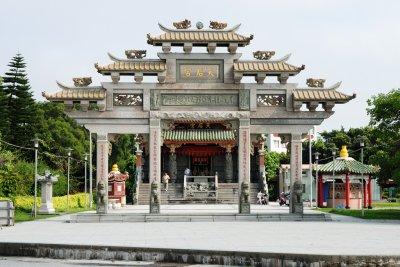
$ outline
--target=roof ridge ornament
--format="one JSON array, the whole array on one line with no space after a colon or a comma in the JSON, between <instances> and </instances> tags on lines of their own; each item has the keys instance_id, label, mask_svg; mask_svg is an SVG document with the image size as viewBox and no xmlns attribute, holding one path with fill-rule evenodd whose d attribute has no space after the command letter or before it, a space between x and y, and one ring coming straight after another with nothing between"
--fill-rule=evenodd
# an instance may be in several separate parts
<instances>
[{"instance_id":1,"label":"roof ridge ornament","mask_svg":"<svg viewBox=\"0 0 400 267\"><path fill-rule=\"evenodd\" d=\"M92 82L92 78L90 77L76 77L78 78L73 78L74 85L77 87L85 87L91 84Z\"/></svg>"},{"instance_id":2,"label":"roof ridge ornament","mask_svg":"<svg viewBox=\"0 0 400 267\"><path fill-rule=\"evenodd\" d=\"M125 50L125 53L128 59L142 59L147 56L147 51L145 50L138 50L132 49L130 50Z\"/></svg>"},{"instance_id":3,"label":"roof ridge ornament","mask_svg":"<svg viewBox=\"0 0 400 267\"><path fill-rule=\"evenodd\" d=\"M218 32L233 33L237 31L240 28L241 24L238 24L230 28L222 30L215 30L211 29L201 30L204 32ZM163 31L167 33L176 32L193 31L197 31L199 30L187 29L172 29L165 26L160 23L158 23L159 28ZM149 32L147 35L148 40L150 37L151 39L151 35ZM254 37L251 33L250 37L251 41Z\"/></svg>"},{"instance_id":4,"label":"roof ridge ornament","mask_svg":"<svg viewBox=\"0 0 400 267\"><path fill-rule=\"evenodd\" d=\"M187 29L191 27L191 21L187 19L182 20L184 21L173 22L173 26L177 29Z\"/></svg>"},{"instance_id":5,"label":"roof ridge ornament","mask_svg":"<svg viewBox=\"0 0 400 267\"><path fill-rule=\"evenodd\" d=\"M210 28L216 30L222 30L226 28L227 27L227 23L223 22L214 21L210 21L209 29Z\"/></svg>"},{"instance_id":6,"label":"roof ridge ornament","mask_svg":"<svg viewBox=\"0 0 400 267\"><path fill-rule=\"evenodd\" d=\"M306 81L306 83L309 87L316 88L322 88L324 87L325 79L308 78Z\"/></svg>"},{"instance_id":7,"label":"roof ridge ornament","mask_svg":"<svg viewBox=\"0 0 400 267\"><path fill-rule=\"evenodd\" d=\"M275 56L275 51L263 51L260 50L253 52L253 56L255 59L262 60L269 60L274 54Z\"/></svg>"}]
</instances>

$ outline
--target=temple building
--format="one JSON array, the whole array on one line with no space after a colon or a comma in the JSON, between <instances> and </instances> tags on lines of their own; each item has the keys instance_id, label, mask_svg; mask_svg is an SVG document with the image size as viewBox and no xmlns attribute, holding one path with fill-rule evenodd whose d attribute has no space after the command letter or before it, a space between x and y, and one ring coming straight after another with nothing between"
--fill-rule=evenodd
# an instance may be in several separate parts
<instances>
[{"instance_id":1,"label":"temple building","mask_svg":"<svg viewBox=\"0 0 400 267\"><path fill-rule=\"evenodd\" d=\"M173 23L173 29L159 24L160 34L147 34L148 45L160 46L160 51L154 59L147 59L147 50L125 50L126 59L109 53L111 63L95 64L98 73L110 79L93 86L90 77L73 78L74 85L57 84L61 90L55 93L42 93L50 101L64 103L68 115L97 137L97 188L104 188L108 183L108 161L109 141L117 134L134 134L138 136L136 149L137 157L138 194L137 199L139 204L150 204L150 213L158 213L165 202L212 201L216 203L238 203L238 213L250 213L250 204L259 190L264 190L266 182L264 161L265 143L267 134L278 134L288 145L291 155L291 180L292 198L290 212L303 213L301 197L302 138L315 125L319 125L333 114L333 106L351 101L356 95L347 95L338 91L341 82L325 88L323 79L308 79L306 87L300 87L295 83L290 83L289 79L305 69L304 65L296 65L288 63L290 55L275 58L275 51L254 51L254 60L243 60L239 49L250 44L254 36L239 34L239 25L228 28L226 23L211 21L208 29L199 21L193 28L188 20ZM107 213L107 194L101 195L97 213ZM162 190L161 179L165 172L172 178L169 191ZM254 77L254 82L243 82L242 77ZM129 82L121 82L121 76L133 77ZM146 81L147 76L157 77L156 81Z\"/></svg>"}]
</instances>

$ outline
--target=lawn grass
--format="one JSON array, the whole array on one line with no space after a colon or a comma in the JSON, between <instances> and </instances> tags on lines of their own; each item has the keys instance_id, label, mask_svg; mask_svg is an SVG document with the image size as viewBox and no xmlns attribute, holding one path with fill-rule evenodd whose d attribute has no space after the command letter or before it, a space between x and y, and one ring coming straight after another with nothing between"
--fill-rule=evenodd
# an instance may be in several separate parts
<instances>
[{"instance_id":1,"label":"lawn grass","mask_svg":"<svg viewBox=\"0 0 400 267\"><path fill-rule=\"evenodd\" d=\"M362 216L362 211L360 210L335 209L330 208L319 208L320 211L336 214L354 217L366 219L396 220L400 220L400 208L396 209L397 208L381 209L365 209L364 212L364 216Z\"/></svg>"},{"instance_id":2,"label":"lawn grass","mask_svg":"<svg viewBox=\"0 0 400 267\"><path fill-rule=\"evenodd\" d=\"M400 202L374 202L373 201L372 206L375 208L400 208Z\"/></svg>"},{"instance_id":3,"label":"lawn grass","mask_svg":"<svg viewBox=\"0 0 400 267\"><path fill-rule=\"evenodd\" d=\"M30 221L44 219L61 215L72 213L80 212L90 210L92 209L80 208L70 208L68 212L65 210L59 209L61 210L56 210L56 214L37 214L36 218L33 217L30 210L28 210L16 208L15 211L15 223Z\"/></svg>"}]
</instances>

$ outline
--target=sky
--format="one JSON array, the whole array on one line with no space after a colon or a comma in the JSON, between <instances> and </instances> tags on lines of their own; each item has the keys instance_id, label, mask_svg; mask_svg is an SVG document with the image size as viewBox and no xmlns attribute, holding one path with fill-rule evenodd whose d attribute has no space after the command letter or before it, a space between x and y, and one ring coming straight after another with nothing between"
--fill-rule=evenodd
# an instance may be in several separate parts
<instances>
[{"instance_id":1,"label":"sky","mask_svg":"<svg viewBox=\"0 0 400 267\"><path fill-rule=\"evenodd\" d=\"M41 91L54 92L59 90L55 80L72 85L72 77L92 76L94 85L111 79L97 74L93 63L105 64L110 62L107 52L123 58L125 49L147 49L147 58L155 58L160 48L146 45L146 33L157 34L161 32L156 24L159 22L171 28L173 22L187 18L194 24L199 20L206 26L211 19L229 23L227 27L242 23L238 33L246 35L255 34L251 45L237 50L243 54L242 59L250 59L253 51L260 50L272 50L276 52L276 58L292 53L289 63L296 65L305 65L306 69L296 76L288 80L304 87L307 78L326 78L325 87L342 80L340 91L349 94L357 93L357 97L347 104L334 106L335 114L325 121L318 129L325 130L365 126L370 121L366 111L367 101L371 96L388 92L394 88L400 88L400 1L339 0L335 1L318 0L278 0L274 1L260 0L199 0L195 1L161 0L134 1L122 0L105 1L99 0L64 0L60 1L48 0L0 0L0 76L8 69L7 65L12 57L19 52L25 57L31 86L36 99L42 100Z\"/></svg>"}]
</instances>

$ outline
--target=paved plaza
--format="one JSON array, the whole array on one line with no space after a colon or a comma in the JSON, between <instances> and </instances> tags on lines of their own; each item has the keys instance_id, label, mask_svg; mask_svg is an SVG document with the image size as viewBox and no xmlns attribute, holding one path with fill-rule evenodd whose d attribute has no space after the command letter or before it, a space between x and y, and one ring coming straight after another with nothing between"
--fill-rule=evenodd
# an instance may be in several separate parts
<instances>
[{"instance_id":1,"label":"paved plaza","mask_svg":"<svg viewBox=\"0 0 400 267\"><path fill-rule=\"evenodd\" d=\"M334 221L330 222L171 222L131 223L66 223L68 215L31 222L18 223L13 227L3 227L0 231L0 242L19 242L32 243L96 245L132 247L167 248L209 250L285 253L340 255L399 255L400 247L399 239L400 235L400 222L381 222L369 221L339 216L333 216ZM200 212L206 212L208 206L202 205L188 206L165 206L171 211L176 212L184 207L196 209ZM280 206L264 207L253 207L253 211L265 209L262 212L270 212L280 210ZM237 206L221 206L221 212L234 210Z\"/></svg>"}]
</instances>

